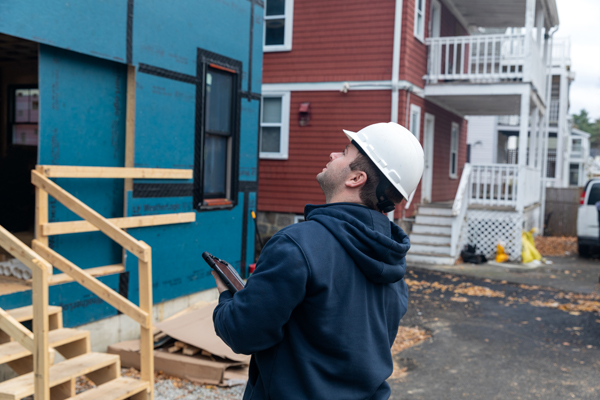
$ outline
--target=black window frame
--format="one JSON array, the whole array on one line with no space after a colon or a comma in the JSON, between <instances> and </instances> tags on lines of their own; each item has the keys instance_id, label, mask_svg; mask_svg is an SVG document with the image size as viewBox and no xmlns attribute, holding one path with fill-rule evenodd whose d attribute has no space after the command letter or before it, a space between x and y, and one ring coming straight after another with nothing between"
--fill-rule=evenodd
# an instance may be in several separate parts
<instances>
[{"instance_id":1,"label":"black window frame","mask_svg":"<svg viewBox=\"0 0 600 400\"><path fill-rule=\"evenodd\" d=\"M230 209L236 206L238 202L239 171L240 135L242 87L242 62L199 48L197 58L197 70L196 113L194 171L193 204L195 210L202 211L207 210ZM228 184L226 196L227 203L213 205L205 204L205 200L209 199L204 196L204 159L205 140L207 132L206 127L206 76L211 69L232 74L232 86L231 133L230 138L231 142L229 155L231 159L227 161L229 170L228 177Z\"/></svg>"}]
</instances>

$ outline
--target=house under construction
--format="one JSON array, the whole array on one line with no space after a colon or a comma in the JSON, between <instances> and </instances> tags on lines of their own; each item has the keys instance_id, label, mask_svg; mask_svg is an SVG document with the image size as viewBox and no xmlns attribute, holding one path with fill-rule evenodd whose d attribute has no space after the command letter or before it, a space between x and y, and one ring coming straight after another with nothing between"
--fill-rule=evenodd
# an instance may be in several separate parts
<instances>
[{"instance_id":1,"label":"house under construction","mask_svg":"<svg viewBox=\"0 0 600 400\"><path fill-rule=\"evenodd\" d=\"M258 132L262 64L263 2L256 0L202 1L89 1L79 2L6 0L0 6L0 263L6 276L0 279L0 363L7 364L20 376L0 383L0 398L20 399L35 394L35 399L153 398L152 323L214 292L202 292L215 286L208 267L201 258L204 250L228 260L244 274L254 258L254 227L250 212L256 207ZM120 377L119 356L91 352L114 342L141 336L141 382ZM75 396L75 378L85 375L102 386ZM56 351L66 360L52 365Z\"/></svg>"}]
</instances>

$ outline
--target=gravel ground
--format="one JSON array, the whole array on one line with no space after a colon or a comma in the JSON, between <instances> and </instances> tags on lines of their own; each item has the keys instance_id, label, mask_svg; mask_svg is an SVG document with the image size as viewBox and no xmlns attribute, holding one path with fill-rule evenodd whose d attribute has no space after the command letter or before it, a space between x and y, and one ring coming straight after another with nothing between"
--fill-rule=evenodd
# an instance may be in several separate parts
<instances>
[{"instance_id":1,"label":"gravel ground","mask_svg":"<svg viewBox=\"0 0 600 400\"><path fill-rule=\"evenodd\" d=\"M155 382L155 400L195 400L199 399L214 400L236 400L241 399L246 385L240 385L229 388L225 388L208 385L195 384L188 381L182 381L170 379L166 379Z\"/></svg>"}]
</instances>

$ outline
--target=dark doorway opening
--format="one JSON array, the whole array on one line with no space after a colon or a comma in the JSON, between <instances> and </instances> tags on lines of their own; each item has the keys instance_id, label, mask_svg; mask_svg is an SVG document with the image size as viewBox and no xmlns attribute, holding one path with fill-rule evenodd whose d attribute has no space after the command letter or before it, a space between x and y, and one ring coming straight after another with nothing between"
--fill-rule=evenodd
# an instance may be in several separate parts
<instances>
[{"instance_id":1,"label":"dark doorway opening","mask_svg":"<svg viewBox=\"0 0 600 400\"><path fill-rule=\"evenodd\" d=\"M35 201L34 188L30 181L31 170L36 166L38 156L39 104L40 95L38 87L38 61L39 47L37 43L6 35L0 34L0 224L24 242L30 246L34 235ZM0 248L0 262L8 260L10 256Z\"/></svg>"}]
</instances>

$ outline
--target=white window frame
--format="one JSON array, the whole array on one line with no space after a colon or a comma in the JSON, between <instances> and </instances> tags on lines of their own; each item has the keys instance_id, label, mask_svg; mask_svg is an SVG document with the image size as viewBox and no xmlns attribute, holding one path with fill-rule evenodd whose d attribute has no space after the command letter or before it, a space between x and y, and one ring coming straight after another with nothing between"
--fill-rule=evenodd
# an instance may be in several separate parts
<instances>
[{"instance_id":1,"label":"white window frame","mask_svg":"<svg viewBox=\"0 0 600 400\"><path fill-rule=\"evenodd\" d=\"M459 124L455 122L451 122L451 136L449 168L449 177L453 179L458 179L458 157L459 139L460 133ZM454 168L455 173L452 173L453 166L452 163L453 158L452 157L453 153L455 155L454 160L455 163Z\"/></svg>"},{"instance_id":2,"label":"white window frame","mask_svg":"<svg viewBox=\"0 0 600 400\"><path fill-rule=\"evenodd\" d=\"M263 52L276 52L291 51L292 49L293 18L294 0L285 0L285 14L274 16L266 16L266 12L267 8L266 3L269 0L266 0L264 9L263 34ZM284 44L280 45L265 45L266 33L266 21L270 19L280 19L283 17L285 21L284 36Z\"/></svg>"},{"instance_id":3,"label":"white window frame","mask_svg":"<svg viewBox=\"0 0 600 400\"><path fill-rule=\"evenodd\" d=\"M294 224L302 222L306 221L305 220L305 219L304 215L294 215Z\"/></svg>"},{"instance_id":4,"label":"white window frame","mask_svg":"<svg viewBox=\"0 0 600 400\"><path fill-rule=\"evenodd\" d=\"M281 123L263 123L263 111L264 109L262 99L261 100L260 125L259 148L260 150L262 147L262 127L280 127L280 150L278 153L272 152L264 152L260 151L259 156L262 159L270 159L287 160L289 155L289 138L290 116L290 91L282 91L278 92L262 92L262 98L281 98L282 108Z\"/></svg>"},{"instance_id":5,"label":"white window frame","mask_svg":"<svg viewBox=\"0 0 600 400\"><path fill-rule=\"evenodd\" d=\"M409 126L409 130L420 142L421 120L421 107L418 106L411 103L410 110Z\"/></svg>"},{"instance_id":6,"label":"white window frame","mask_svg":"<svg viewBox=\"0 0 600 400\"><path fill-rule=\"evenodd\" d=\"M424 42L425 30L426 29L425 22L426 0L422 0L422 9L419 11L418 6L420 0L415 0L415 5L414 28L414 36L422 42ZM418 26L417 20L418 22L419 17L422 18L421 31L418 31Z\"/></svg>"}]
</instances>

